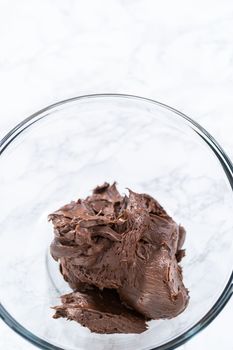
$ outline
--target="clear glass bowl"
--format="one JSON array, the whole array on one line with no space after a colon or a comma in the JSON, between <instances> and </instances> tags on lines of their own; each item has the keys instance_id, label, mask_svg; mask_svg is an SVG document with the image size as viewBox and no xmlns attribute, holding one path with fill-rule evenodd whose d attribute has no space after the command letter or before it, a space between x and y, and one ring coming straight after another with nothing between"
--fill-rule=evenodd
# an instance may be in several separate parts
<instances>
[{"instance_id":1,"label":"clear glass bowl","mask_svg":"<svg viewBox=\"0 0 233 350\"><path fill-rule=\"evenodd\" d=\"M201 127L182 113L155 101L133 96L109 94L78 97L58 103L38 112L15 127L0 143L0 228L0 302L0 315L10 327L41 349L87 350L120 349L134 350L151 349L172 349L183 343L210 323L222 309L232 294L232 231L233 225L232 164L215 140ZM95 334L73 322L52 319L53 311L50 307L59 303L59 294L69 290L59 273L57 264L50 259L48 250L53 234L51 224L47 222L47 215L65 203L87 195L98 183L118 181L121 192L128 186L138 192L145 192L155 197L177 221L183 224L188 232L185 245L187 255L182 261L185 285L190 289L190 303L185 312L171 320L150 321L148 331L138 335L121 334L105 335Z\"/></svg>"}]
</instances>

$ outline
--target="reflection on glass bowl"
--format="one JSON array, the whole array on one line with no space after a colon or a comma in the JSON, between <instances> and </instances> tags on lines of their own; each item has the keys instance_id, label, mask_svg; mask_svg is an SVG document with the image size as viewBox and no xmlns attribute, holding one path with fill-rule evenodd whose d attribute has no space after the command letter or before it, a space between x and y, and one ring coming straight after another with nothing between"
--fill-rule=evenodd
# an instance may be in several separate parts
<instances>
[{"instance_id":1,"label":"reflection on glass bowl","mask_svg":"<svg viewBox=\"0 0 233 350\"><path fill-rule=\"evenodd\" d=\"M0 143L0 191L1 195L0 208L0 257L1 276L0 287L0 315L9 326L41 349L87 350L120 349L171 349L180 345L209 324L222 309L232 294L232 231L233 225L232 164L217 142L202 128L183 114L163 104L147 99L134 96L114 94L104 94L79 97L57 103L38 112L15 127ZM57 264L49 258L48 249L53 234L46 215L65 203L84 196L98 183L118 181L120 192L124 193L126 186L138 192L149 193L159 201L177 222L182 222L187 231L185 247L187 253L182 262L185 284L190 291L190 303L184 313L171 320L155 320L149 322L149 329L141 334L124 334L102 335L93 333L74 322L69 322L63 319L53 320L51 306L58 304L60 293L70 291L59 273Z\"/></svg>"}]
</instances>

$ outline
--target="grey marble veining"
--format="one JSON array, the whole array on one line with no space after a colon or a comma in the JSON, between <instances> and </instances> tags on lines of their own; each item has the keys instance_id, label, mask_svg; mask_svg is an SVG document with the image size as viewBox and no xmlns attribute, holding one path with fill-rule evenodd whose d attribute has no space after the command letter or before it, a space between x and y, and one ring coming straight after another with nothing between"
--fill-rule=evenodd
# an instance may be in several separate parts
<instances>
[{"instance_id":1,"label":"grey marble veining","mask_svg":"<svg viewBox=\"0 0 233 350\"><path fill-rule=\"evenodd\" d=\"M77 95L99 92L126 92L153 98L180 109L198 121L212 133L233 158L232 130L233 126L232 118L233 102L232 98L233 80L232 62L233 58L232 42L233 32L233 6L231 1L192 1L188 3L183 0L177 2L167 1L156 4L151 0L123 1L55 1L51 0L10 2L2 0L0 6L0 81L1 105L0 128L1 136L23 118L52 102ZM50 129L43 141L43 146L34 142L32 147L28 148L25 159L12 155L14 169L4 180L4 174L0 173L0 181L14 181L17 173L20 187L28 180L23 171L36 152L37 164L31 161L29 177L40 168L43 174L40 179L46 188L46 195L35 186L28 184L28 190L22 195L13 189L8 193L4 188L1 196L9 195L15 199L14 205L1 207L2 218L1 225L6 226L11 219L10 229L15 230L25 225L25 219L17 202L27 205L34 195L39 201L36 207L23 213L40 220L35 224L35 233L43 231L48 241L51 233L45 226L47 212L79 195L85 195L92 185L91 179L87 177L86 189L74 191L81 178L87 174L88 161L93 163L92 172L101 173L101 162L107 162L109 179L113 178L119 164L127 168L119 156L113 161L109 155L117 151L117 143L109 139L105 141L112 146L102 152L80 146L79 152L71 153L75 142L71 139L64 139L60 146L60 159L56 152L56 141ZM224 236L231 235L231 227L228 220L222 219L221 205L229 200L224 197L225 182L217 181L218 174L203 174L199 178L193 167L193 178L188 178L176 168L165 176L159 168L154 178L148 175L141 182L134 178L138 190L153 191L175 217L187 226L189 233L189 213L193 214L192 227L206 231L211 214L217 217ZM201 334L185 345L185 349L217 349L216 344L221 341L223 349L231 350L230 321L233 313L226 310L226 318L221 316ZM71 166L69 160L85 152L85 156L79 164L80 178L76 178L77 168L70 168L70 180L66 178L61 162L54 181L54 165L47 162L43 155L49 143L54 162L63 159ZM34 348L14 334L2 324L0 328L0 348L22 350ZM207 247L209 270L208 283L214 283L218 278L211 271L211 265L218 256L219 233L216 226L213 238L202 236L202 242ZM133 143L129 157L136 148L140 156L140 144L148 139L152 132L146 123L140 126L143 130L138 141ZM197 260L198 243L190 245L187 239L187 248L193 254L183 262L189 267ZM33 239L27 243L32 253L31 267L44 262L39 252L32 251ZM19 278L17 282L30 298L31 289ZM115 123L123 143L126 136L120 123ZM89 136L97 143L100 137L94 127ZM183 158L186 152L173 142L173 147ZM65 193L62 200L56 190L56 183L60 183L61 193ZM119 181L123 191L128 181L122 177ZM76 135L80 138L80 144L85 145L81 137L84 123ZM219 273L224 267L225 259L219 259ZM143 168L138 170L138 179L145 176ZM45 208L45 204L52 195L55 200ZM24 264L18 256L16 270ZM25 279L29 278L28 267L25 261ZM202 281L203 270L195 272ZM227 243L222 242L221 251L227 249ZM198 259L205 259L207 254L199 254ZM18 224L11 220L13 211ZM25 259L30 255L30 251L25 251ZM198 192L194 188L194 184L198 183ZM184 193L193 199L189 202ZM43 297L38 304L38 309L43 302ZM175 180L170 183L171 174ZM40 312L50 312L42 308ZM209 214L214 205L215 211ZM57 127L67 128L64 124ZM105 131L110 127L106 123ZM43 290L44 296L49 291ZM12 279L9 273L8 282Z\"/></svg>"},{"instance_id":2,"label":"grey marble veining","mask_svg":"<svg viewBox=\"0 0 233 350\"><path fill-rule=\"evenodd\" d=\"M27 129L6 149L1 158L2 170L0 174L1 195L4 200L1 205L1 238L0 255L5 258L1 260L1 269L5 272L0 282L1 290L1 300L5 308L26 328L41 338L72 349L91 349L94 343L96 349L115 349L123 348L134 349L136 344L139 349L148 349L172 339L197 323L212 307L220 295L230 275L232 258L231 234L233 226L232 215L233 205L229 184L220 163L203 141L192 129L190 125L168 110L150 103L132 99L110 97L75 101L60 109L56 108L49 115ZM86 329L74 323L63 320L53 321L50 307L58 303L59 294L55 285L50 280L48 270L47 254L52 235L52 229L47 220L47 215L61 205L73 199L84 196L98 183L118 181L121 190L125 192L128 187L140 192L146 192L158 199L175 219L183 224L187 230L186 248L187 256L182 264L184 271L185 284L190 290L190 302L187 310L178 317L168 321L151 321L148 331L140 335L102 335L92 334ZM224 260L219 259L224 248Z\"/></svg>"}]
</instances>

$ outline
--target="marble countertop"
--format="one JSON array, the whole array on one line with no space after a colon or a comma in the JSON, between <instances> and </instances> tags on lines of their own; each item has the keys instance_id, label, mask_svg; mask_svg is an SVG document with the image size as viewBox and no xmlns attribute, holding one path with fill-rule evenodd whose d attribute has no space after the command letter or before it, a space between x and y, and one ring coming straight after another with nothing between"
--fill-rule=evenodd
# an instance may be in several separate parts
<instances>
[{"instance_id":1,"label":"marble countertop","mask_svg":"<svg viewBox=\"0 0 233 350\"><path fill-rule=\"evenodd\" d=\"M17 123L29 115L49 104L71 97L90 93L115 92L145 96L165 103L182 111L205 127L218 141L233 160L233 118L232 114L233 106L232 92L233 88L233 2L229 0L217 1L204 1L167 0L158 2L151 0L102 0L96 1L66 0L32 0L10 1L0 0L0 93L1 97L0 138ZM184 350L201 349L216 349L233 350L232 331L233 300L231 300L223 311L210 326L183 346ZM9 350L26 350L35 348L18 336L0 321L0 349Z\"/></svg>"}]
</instances>

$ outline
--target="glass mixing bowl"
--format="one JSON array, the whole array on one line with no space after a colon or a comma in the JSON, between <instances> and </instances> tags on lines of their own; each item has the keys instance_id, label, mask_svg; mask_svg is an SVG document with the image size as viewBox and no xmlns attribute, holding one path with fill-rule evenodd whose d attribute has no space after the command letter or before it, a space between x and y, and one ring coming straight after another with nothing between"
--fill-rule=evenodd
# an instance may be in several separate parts
<instances>
[{"instance_id":1,"label":"glass mixing bowl","mask_svg":"<svg viewBox=\"0 0 233 350\"><path fill-rule=\"evenodd\" d=\"M57 103L42 110L23 121L4 137L0 145L0 228L0 302L0 316L10 327L41 349L97 350L110 349L114 350L171 349L179 346L210 323L222 309L232 294L232 231L233 225L232 164L217 142L201 127L185 115L165 105L148 99L126 95L105 94L79 97ZM182 262L185 284L190 291L190 303L182 314L172 320L156 320L149 322L149 329L141 334L125 334L102 335L92 333L75 322L69 322L65 319L53 320L51 307L59 303L59 295L70 290L58 272L58 265L49 257L49 245L53 236L52 225L47 222L47 215L69 201L86 196L98 183L118 181L120 191L124 193L127 186L135 191L147 193L155 197L178 222L182 223L187 230L186 255Z\"/></svg>"}]
</instances>

